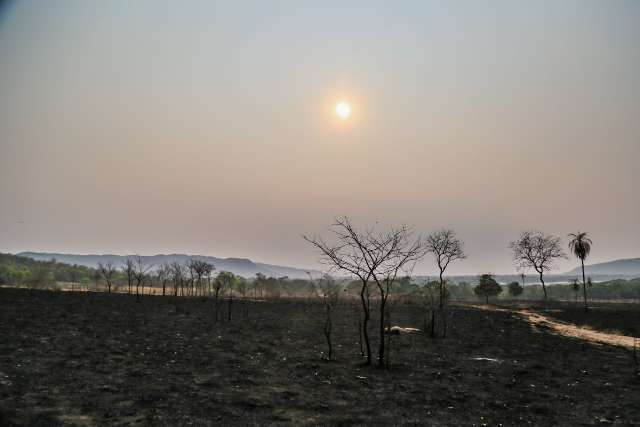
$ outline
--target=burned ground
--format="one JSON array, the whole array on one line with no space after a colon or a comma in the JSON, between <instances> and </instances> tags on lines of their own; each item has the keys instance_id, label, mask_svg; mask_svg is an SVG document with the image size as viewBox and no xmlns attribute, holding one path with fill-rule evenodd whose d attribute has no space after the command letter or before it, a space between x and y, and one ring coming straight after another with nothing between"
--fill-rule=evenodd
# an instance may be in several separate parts
<instances>
[{"instance_id":1,"label":"burned ground","mask_svg":"<svg viewBox=\"0 0 640 427\"><path fill-rule=\"evenodd\" d=\"M588 327L599 330L632 336L640 337L640 304L622 303L610 303L597 302L589 304L589 310L585 311L580 305L565 306L551 307L545 315L551 316L563 321L575 323L577 325Z\"/></svg>"},{"instance_id":2,"label":"burned ground","mask_svg":"<svg viewBox=\"0 0 640 427\"><path fill-rule=\"evenodd\" d=\"M216 322L212 300L180 299L176 307L170 298L146 297L141 304L128 295L58 292L0 289L0 425L95 425L364 424L546 425L592 423L640 423L640 378L636 375L632 351L558 336L530 325L514 314L456 306L451 313L451 328L447 339L431 339L421 333L393 336L390 369L362 367L354 309L346 304L337 309L334 324L336 361L323 361L322 305L307 300L279 300L249 303L249 319L241 319L240 302L236 302L233 322ZM403 305L392 311L393 325L422 328L420 308Z\"/></svg>"}]
</instances>

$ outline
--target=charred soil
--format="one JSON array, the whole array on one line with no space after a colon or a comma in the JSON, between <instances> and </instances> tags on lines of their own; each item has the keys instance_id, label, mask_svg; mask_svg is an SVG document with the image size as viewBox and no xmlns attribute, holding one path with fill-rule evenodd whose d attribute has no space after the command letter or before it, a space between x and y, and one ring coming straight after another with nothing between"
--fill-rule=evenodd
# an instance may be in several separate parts
<instances>
[{"instance_id":1,"label":"charred soil","mask_svg":"<svg viewBox=\"0 0 640 427\"><path fill-rule=\"evenodd\" d=\"M227 322L226 310L217 322L212 299L145 297L140 304L130 295L0 289L0 425L279 425L447 424L452 425L567 425L586 423L640 423L640 382L633 364L633 353L627 349L567 338L533 326L514 313L457 306L451 309L447 339L432 339L421 333L392 336L390 369L362 366L354 307L345 302L334 311L334 361L324 361L323 305L308 300L234 301L232 322ZM421 328L424 316L419 306L395 305L391 317L398 326ZM248 319L242 315L242 305L248 308Z\"/></svg>"}]
</instances>

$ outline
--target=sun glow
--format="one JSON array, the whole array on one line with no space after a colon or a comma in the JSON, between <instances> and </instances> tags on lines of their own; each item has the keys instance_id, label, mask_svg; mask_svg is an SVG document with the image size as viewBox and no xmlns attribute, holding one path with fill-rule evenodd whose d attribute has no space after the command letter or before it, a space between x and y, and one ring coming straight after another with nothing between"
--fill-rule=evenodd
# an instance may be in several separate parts
<instances>
[{"instance_id":1,"label":"sun glow","mask_svg":"<svg viewBox=\"0 0 640 427\"><path fill-rule=\"evenodd\" d=\"M344 101L341 101L336 104L335 108L335 112L337 116L344 120L348 119L351 115L352 111L352 107L351 106L348 102Z\"/></svg>"}]
</instances>

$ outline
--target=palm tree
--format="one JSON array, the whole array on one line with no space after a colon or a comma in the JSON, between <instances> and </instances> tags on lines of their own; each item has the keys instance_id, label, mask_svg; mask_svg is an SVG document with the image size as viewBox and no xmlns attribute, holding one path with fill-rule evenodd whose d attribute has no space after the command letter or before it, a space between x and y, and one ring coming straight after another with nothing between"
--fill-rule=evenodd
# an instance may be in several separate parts
<instances>
[{"instance_id":1,"label":"palm tree","mask_svg":"<svg viewBox=\"0 0 640 427\"><path fill-rule=\"evenodd\" d=\"M593 243L587 236L587 233L578 231L576 234L572 233L568 235L571 240L569 243L569 249L575 256L581 260L582 271L583 281L583 290L585 309L586 311L588 309L587 302L586 287L586 283L584 265L584 261L590 253L591 247Z\"/></svg>"}]
</instances>

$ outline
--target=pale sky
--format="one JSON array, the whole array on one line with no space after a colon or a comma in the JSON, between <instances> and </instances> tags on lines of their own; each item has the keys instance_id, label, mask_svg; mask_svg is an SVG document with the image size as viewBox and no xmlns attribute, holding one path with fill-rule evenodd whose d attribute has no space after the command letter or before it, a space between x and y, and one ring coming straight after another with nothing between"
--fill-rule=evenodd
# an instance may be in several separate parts
<instances>
[{"instance_id":1,"label":"pale sky","mask_svg":"<svg viewBox=\"0 0 640 427\"><path fill-rule=\"evenodd\" d=\"M451 274L510 273L514 271L507 245L523 229L538 229L563 236L578 229L588 231L595 243L590 263L640 254L640 1L361 1L50 1L23 1L0 6L0 252L29 250L77 253L194 253L225 257L246 257L257 261L314 268L318 254L301 238L301 234L325 234L335 215L349 215L359 224L410 224L420 233L451 226L465 242L469 258L450 267ZM340 121L331 110L340 99L350 101L354 112L348 120ZM432 260L428 257L416 273L433 273ZM577 264L574 260L560 263L558 272Z\"/></svg>"}]
</instances>

